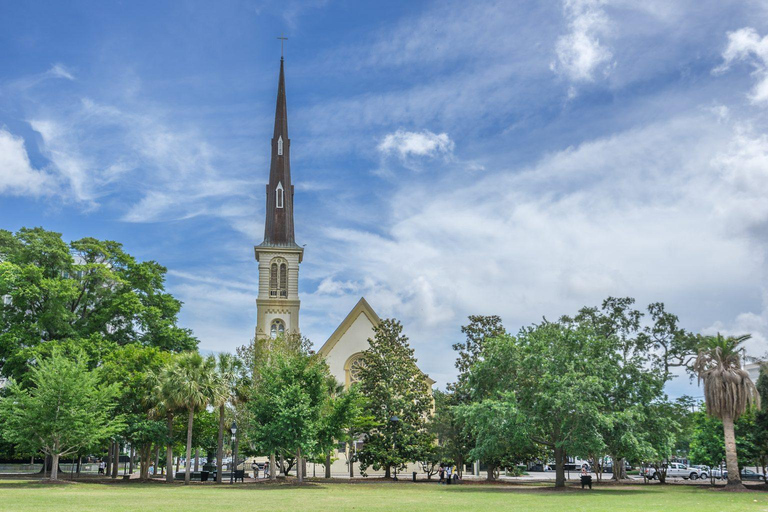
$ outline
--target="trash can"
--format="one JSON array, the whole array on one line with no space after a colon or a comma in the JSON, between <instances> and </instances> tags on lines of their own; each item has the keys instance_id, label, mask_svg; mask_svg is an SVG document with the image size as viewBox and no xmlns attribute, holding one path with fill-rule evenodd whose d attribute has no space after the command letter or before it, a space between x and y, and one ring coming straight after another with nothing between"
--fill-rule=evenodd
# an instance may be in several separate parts
<instances>
[{"instance_id":1,"label":"trash can","mask_svg":"<svg viewBox=\"0 0 768 512\"><path fill-rule=\"evenodd\" d=\"M588 486L590 490L591 488L592 490L592 476L590 475L582 475L581 478L581 486L582 490L585 486Z\"/></svg>"},{"instance_id":2,"label":"trash can","mask_svg":"<svg viewBox=\"0 0 768 512\"><path fill-rule=\"evenodd\" d=\"M414 482L416 482L417 471L413 471L412 476Z\"/></svg>"}]
</instances>

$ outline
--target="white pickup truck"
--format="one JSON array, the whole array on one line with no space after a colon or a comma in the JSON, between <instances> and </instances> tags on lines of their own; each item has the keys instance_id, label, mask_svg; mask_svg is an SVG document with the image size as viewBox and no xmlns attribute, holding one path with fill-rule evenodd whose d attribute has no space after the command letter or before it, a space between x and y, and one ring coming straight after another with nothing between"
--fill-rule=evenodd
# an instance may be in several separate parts
<instances>
[{"instance_id":1,"label":"white pickup truck","mask_svg":"<svg viewBox=\"0 0 768 512\"><path fill-rule=\"evenodd\" d=\"M681 463L668 463L666 476L694 480L708 478L708 474L700 469L687 466ZM646 476L650 479L657 479L656 468L650 467L646 469Z\"/></svg>"}]
</instances>

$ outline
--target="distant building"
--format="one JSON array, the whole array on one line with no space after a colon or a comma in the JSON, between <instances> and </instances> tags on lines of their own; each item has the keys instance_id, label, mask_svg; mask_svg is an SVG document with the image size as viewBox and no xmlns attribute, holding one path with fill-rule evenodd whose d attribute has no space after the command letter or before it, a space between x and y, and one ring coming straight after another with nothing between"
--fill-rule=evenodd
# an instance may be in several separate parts
<instances>
[{"instance_id":1,"label":"distant building","mask_svg":"<svg viewBox=\"0 0 768 512\"><path fill-rule=\"evenodd\" d=\"M755 384L759 377L761 363L750 363L744 365L744 369L748 372L751 379Z\"/></svg>"}]
</instances>

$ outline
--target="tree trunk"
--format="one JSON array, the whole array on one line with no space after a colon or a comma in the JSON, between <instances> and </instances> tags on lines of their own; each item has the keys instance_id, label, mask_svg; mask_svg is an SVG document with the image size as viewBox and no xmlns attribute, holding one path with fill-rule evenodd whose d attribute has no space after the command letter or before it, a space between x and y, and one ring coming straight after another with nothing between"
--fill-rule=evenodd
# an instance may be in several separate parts
<instances>
[{"instance_id":1,"label":"tree trunk","mask_svg":"<svg viewBox=\"0 0 768 512\"><path fill-rule=\"evenodd\" d=\"M565 488L565 466L564 462L565 456L563 449L556 446L555 445L554 452L556 468L556 473L555 488Z\"/></svg>"},{"instance_id":2,"label":"tree trunk","mask_svg":"<svg viewBox=\"0 0 768 512\"><path fill-rule=\"evenodd\" d=\"M135 452L135 448L133 443L131 443L131 445L129 455L129 474L133 475L134 468Z\"/></svg>"},{"instance_id":3,"label":"tree trunk","mask_svg":"<svg viewBox=\"0 0 768 512\"><path fill-rule=\"evenodd\" d=\"M108 446L108 452L105 463L105 468L103 477L104 476L109 475L111 472L111 467L113 456L112 448L114 444L110 442Z\"/></svg>"},{"instance_id":4,"label":"tree trunk","mask_svg":"<svg viewBox=\"0 0 768 512\"><path fill-rule=\"evenodd\" d=\"M459 479L463 479L464 460L462 455L457 456L457 470L459 478ZM432 475L431 474L428 477L430 480Z\"/></svg>"},{"instance_id":5,"label":"tree trunk","mask_svg":"<svg viewBox=\"0 0 768 512\"><path fill-rule=\"evenodd\" d=\"M194 469L195 473L199 471L199 460L200 450L198 446L195 450Z\"/></svg>"},{"instance_id":6,"label":"tree trunk","mask_svg":"<svg viewBox=\"0 0 768 512\"><path fill-rule=\"evenodd\" d=\"M80 476L81 468L81 464L82 456L80 455L78 455L76 470L76 473L78 477Z\"/></svg>"},{"instance_id":7,"label":"tree trunk","mask_svg":"<svg viewBox=\"0 0 768 512\"><path fill-rule=\"evenodd\" d=\"M276 465L276 458L274 452L270 454L270 462L269 460L270 468L270 480L276 480L277 476L276 471L277 470Z\"/></svg>"},{"instance_id":8,"label":"tree trunk","mask_svg":"<svg viewBox=\"0 0 768 512\"><path fill-rule=\"evenodd\" d=\"M330 480L331 476L331 453L330 451L326 454L325 467L325 478Z\"/></svg>"},{"instance_id":9,"label":"tree trunk","mask_svg":"<svg viewBox=\"0 0 768 512\"><path fill-rule=\"evenodd\" d=\"M487 473L486 480L489 481L494 481L495 479L495 472L496 466L492 464L487 464Z\"/></svg>"},{"instance_id":10,"label":"tree trunk","mask_svg":"<svg viewBox=\"0 0 768 512\"><path fill-rule=\"evenodd\" d=\"M349 472L349 477L352 478L354 477L354 460L353 462L355 444L354 439L351 439L348 448L348 455L347 460L348 458Z\"/></svg>"},{"instance_id":11,"label":"tree trunk","mask_svg":"<svg viewBox=\"0 0 768 512\"><path fill-rule=\"evenodd\" d=\"M114 442L114 458L111 477L116 480L119 470L120 446L120 442Z\"/></svg>"},{"instance_id":12,"label":"tree trunk","mask_svg":"<svg viewBox=\"0 0 768 512\"><path fill-rule=\"evenodd\" d=\"M154 461L154 469L153 476L157 475L160 470L160 445L158 442L155 446Z\"/></svg>"},{"instance_id":13,"label":"tree trunk","mask_svg":"<svg viewBox=\"0 0 768 512\"><path fill-rule=\"evenodd\" d=\"M301 463L301 450L299 447L297 450L297 465L296 463L297 471L297 478L299 483L302 483L304 481L302 464Z\"/></svg>"},{"instance_id":14,"label":"tree trunk","mask_svg":"<svg viewBox=\"0 0 768 512\"><path fill-rule=\"evenodd\" d=\"M194 412L191 408L188 413L188 424L187 435L186 454L185 467L186 465L185 480L185 485L188 485L190 483L191 473L191 457L193 425L194 416Z\"/></svg>"},{"instance_id":15,"label":"tree trunk","mask_svg":"<svg viewBox=\"0 0 768 512\"><path fill-rule=\"evenodd\" d=\"M50 480L58 480L58 474L59 454L55 452L52 457L52 463L50 475ZM54 446L54 451L58 451L58 442Z\"/></svg>"},{"instance_id":16,"label":"tree trunk","mask_svg":"<svg viewBox=\"0 0 768 512\"><path fill-rule=\"evenodd\" d=\"M740 476L737 457L736 444L734 430L734 421L732 417L724 417L722 420L723 424L725 443L726 465L728 473L726 489L731 490L744 489Z\"/></svg>"},{"instance_id":17,"label":"tree trunk","mask_svg":"<svg viewBox=\"0 0 768 512\"><path fill-rule=\"evenodd\" d=\"M219 424L217 444L217 483L223 483L223 461L224 451L223 447L225 423L225 405L221 404L219 408Z\"/></svg>"},{"instance_id":18,"label":"tree trunk","mask_svg":"<svg viewBox=\"0 0 768 512\"><path fill-rule=\"evenodd\" d=\"M174 481L173 461L173 413L168 412L166 416L167 420L168 436L168 443L166 449L166 482L171 483Z\"/></svg>"},{"instance_id":19,"label":"tree trunk","mask_svg":"<svg viewBox=\"0 0 768 512\"><path fill-rule=\"evenodd\" d=\"M385 473L384 477L388 479L391 477L391 466L389 465L387 465L385 469Z\"/></svg>"}]
</instances>

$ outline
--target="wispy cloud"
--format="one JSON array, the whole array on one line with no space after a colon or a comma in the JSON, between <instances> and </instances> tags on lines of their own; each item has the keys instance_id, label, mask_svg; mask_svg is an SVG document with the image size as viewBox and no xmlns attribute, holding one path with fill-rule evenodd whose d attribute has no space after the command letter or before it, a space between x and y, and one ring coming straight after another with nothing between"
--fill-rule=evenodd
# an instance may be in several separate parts
<instances>
[{"instance_id":1,"label":"wispy cloud","mask_svg":"<svg viewBox=\"0 0 768 512\"><path fill-rule=\"evenodd\" d=\"M758 104L768 104L768 36L761 37L755 29L750 26L728 33L728 43L726 49L722 52L723 63L712 71L716 74L721 74L728 70L736 61L745 61L750 63L754 69L753 73L757 81L749 96L752 102Z\"/></svg>"}]
</instances>

